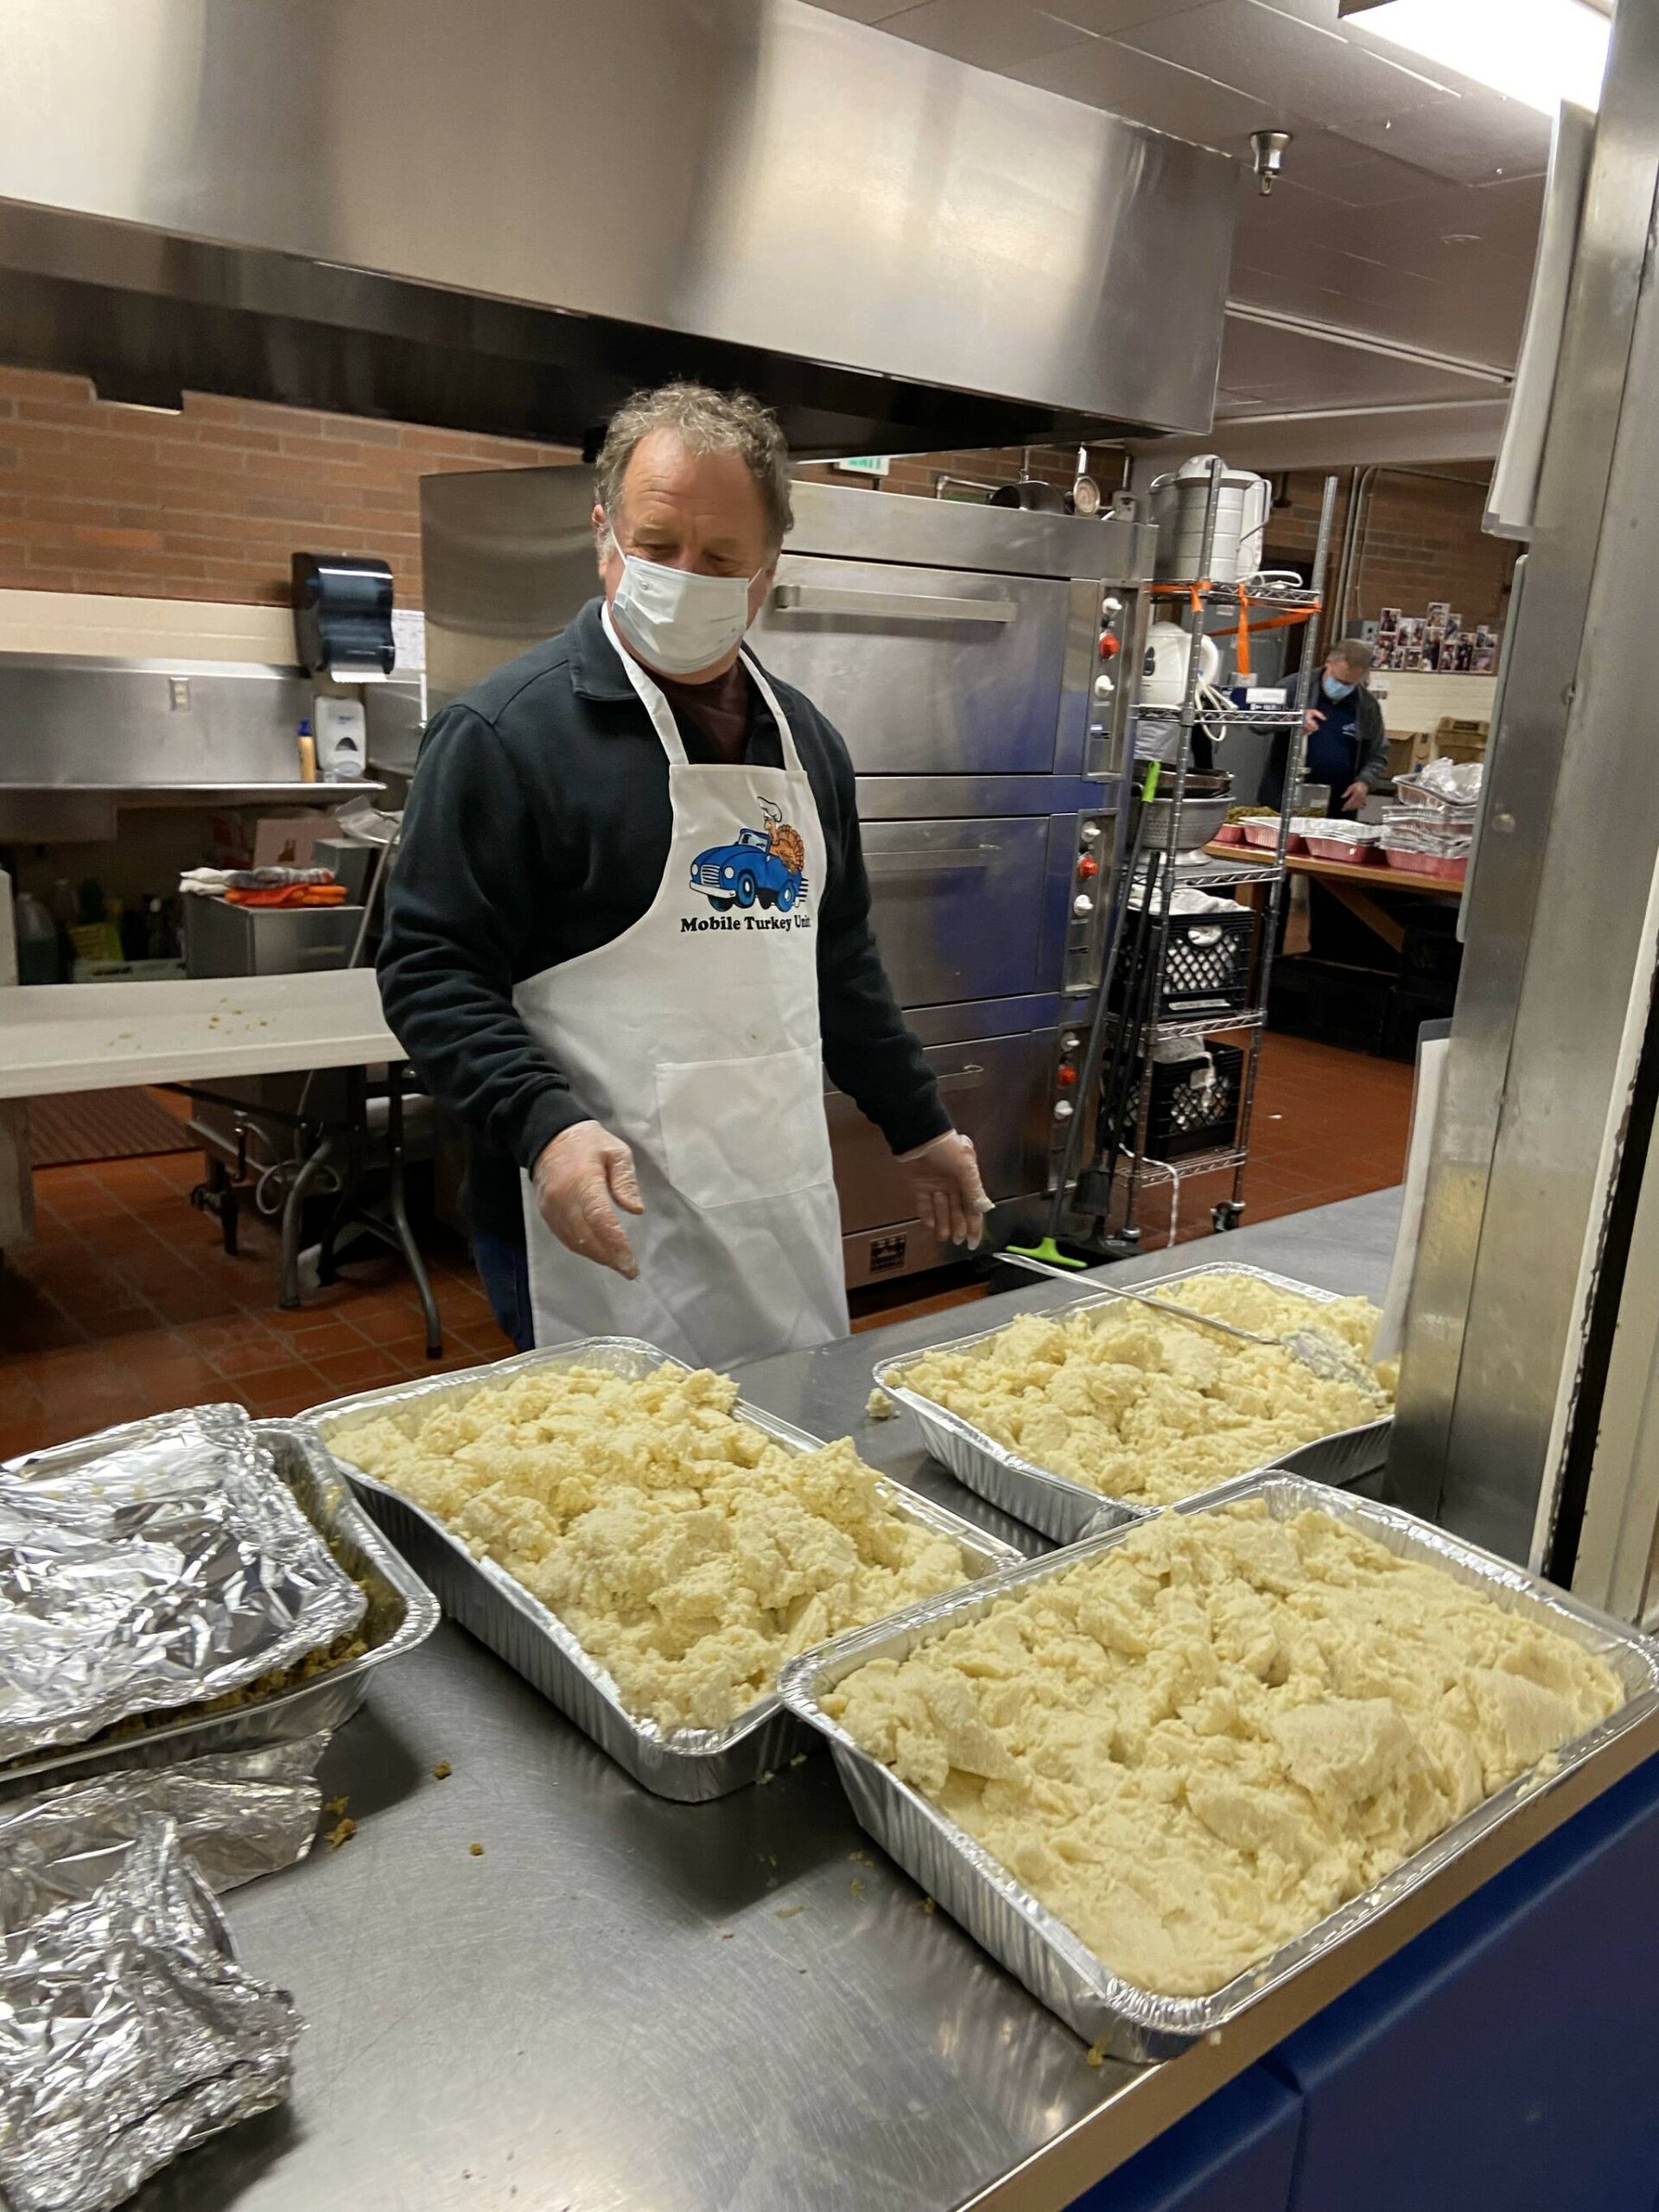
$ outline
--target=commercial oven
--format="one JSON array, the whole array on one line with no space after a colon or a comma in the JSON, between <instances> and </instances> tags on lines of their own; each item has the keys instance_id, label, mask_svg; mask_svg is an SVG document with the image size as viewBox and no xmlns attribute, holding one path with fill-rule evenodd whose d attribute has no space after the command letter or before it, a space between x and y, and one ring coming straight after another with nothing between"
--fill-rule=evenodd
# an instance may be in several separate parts
<instances>
[{"instance_id":1,"label":"commercial oven","mask_svg":"<svg viewBox=\"0 0 1659 2212\"><path fill-rule=\"evenodd\" d=\"M1077 1036L1103 953L1117 847L1116 789L1131 700L1099 658L1103 600L1121 590L1138 610L1152 568L1152 529L1115 517L1084 519L803 483L794 488L796 521L751 643L762 664L808 694L843 734L854 763L877 935L896 992L937 1071L952 1119L975 1140L990 1195L1012 1219L1040 1204L1075 1101ZM591 479L575 467L426 478L422 487L429 694L434 711L486 671L563 626L596 587L590 546ZM928 1268L949 1255L910 1212L905 1181L880 1136L846 1097L826 1087L850 1286Z\"/></svg>"}]
</instances>

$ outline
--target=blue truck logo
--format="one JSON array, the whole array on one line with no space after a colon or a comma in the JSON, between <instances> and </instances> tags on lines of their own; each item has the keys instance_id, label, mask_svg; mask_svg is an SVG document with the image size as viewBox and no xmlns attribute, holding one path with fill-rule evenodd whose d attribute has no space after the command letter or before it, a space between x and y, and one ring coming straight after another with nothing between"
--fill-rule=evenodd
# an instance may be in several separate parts
<instances>
[{"instance_id":1,"label":"blue truck logo","mask_svg":"<svg viewBox=\"0 0 1659 2212\"><path fill-rule=\"evenodd\" d=\"M772 908L787 914L805 893L804 852L799 836L788 825L772 818L769 808L767 829L741 828L735 842L711 847L697 855L690 868L690 887L706 897L715 910Z\"/></svg>"}]
</instances>

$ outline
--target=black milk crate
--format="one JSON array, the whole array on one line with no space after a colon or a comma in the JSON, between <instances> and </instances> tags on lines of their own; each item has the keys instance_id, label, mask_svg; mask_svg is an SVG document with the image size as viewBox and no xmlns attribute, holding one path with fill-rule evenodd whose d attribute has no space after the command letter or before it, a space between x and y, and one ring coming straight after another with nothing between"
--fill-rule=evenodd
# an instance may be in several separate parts
<instances>
[{"instance_id":1,"label":"black milk crate","mask_svg":"<svg viewBox=\"0 0 1659 2212\"><path fill-rule=\"evenodd\" d=\"M1171 916L1159 1020L1183 1020L1245 1009L1249 1001L1255 915L1251 909L1240 906L1236 914L1218 912Z\"/></svg>"},{"instance_id":2,"label":"black milk crate","mask_svg":"<svg viewBox=\"0 0 1659 2212\"><path fill-rule=\"evenodd\" d=\"M1230 1148L1236 1143L1241 1096L1243 1053L1240 1048L1206 1039L1190 1061L1151 1063L1146 1154L1155 1160L1168 1160L1189 1154ZM1202 1053L1206 1052L1214 1066L1214 1080L1207 1085L1194 1079L1195 1071L1202 1073Z\"/></svg>"},{"instance_id":3,"label":"black milk crate","mask_svg":"<svg viewBox=\"0 0 1659 2212\"><path fill-rule=\"evenodd\" d=\"M1430 906L1426 901L1424 909L1402 912L1403 933L1398 966L1398 982L1409 993L1427 993L1440 985L1454 989L1460 973L1463 948L1456 935L1456 911L1449 906Z\"/></svg>"},{"instance_id":4,"label":"black milk crate","mask_svg":"<svg viewBox=\"0 0 1659 2212\"><path fill-rule=\"evenodd\" d=\"M1306 956L1294 956L1275 961L1272 974L1268 1024L1274 1032L1304 1037L1351 1050L1373 1053L1381 1052L1392 988L1389 978L1381 972L1313 959Z\"/></svg>"}]
</instances>

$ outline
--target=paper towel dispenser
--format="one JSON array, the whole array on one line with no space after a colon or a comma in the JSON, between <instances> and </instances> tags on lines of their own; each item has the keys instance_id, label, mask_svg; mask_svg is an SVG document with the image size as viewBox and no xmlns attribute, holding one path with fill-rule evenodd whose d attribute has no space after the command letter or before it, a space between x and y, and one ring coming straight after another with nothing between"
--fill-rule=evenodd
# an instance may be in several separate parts
<instances>
[{"instance_id":1,"label":"paper towel dispenser","mask_svg":"<svg viewBox=\"0 0 1659 2212\"><path fill-rule=\"evenodd\" d=\"M296 552L292 557L292 595L298 660L308 671L347 683L378 680L390 675L397 658L391 625L394 582L388 564L375 559Z\"/></svg>"}]
</instances>

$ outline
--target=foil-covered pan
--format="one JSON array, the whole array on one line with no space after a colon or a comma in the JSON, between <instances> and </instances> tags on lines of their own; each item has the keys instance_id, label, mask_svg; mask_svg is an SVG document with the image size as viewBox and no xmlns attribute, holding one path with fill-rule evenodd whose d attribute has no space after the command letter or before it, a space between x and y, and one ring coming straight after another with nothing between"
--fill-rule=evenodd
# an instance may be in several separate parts
<instances>
[{"instance_id":1,"label":"foil-covered pan","mask_svg":"<svg viewBox=\"0 0 1659 2212\"><path fill-rule=\"evenodd\" d=\"M1603 1658L1624 1684L1627 1700L1618 1711L1476 1808L1380 1881L1212 1995L1176 1999L1122 1981L981 1845L863 1748L822 1709L822 1696L858 1668L878 1658L901 1660L924 1643L988 1611L1009 1592L1059 1575L1124 1541L1137 1524L1120 1524L1061 1553L1025 1563L971 1590L924 1601L893 1619L789 1662L779 1687L788 1707L826 1735L855 1814L868 1833L1035 1997L1100 2050L1132 2063L1160 2061L1224 2029L1258 1999L1294 1979L1410 1893L1433 1880L1531 1799L1594 1762L1634 1730L1659 1747L1659 1644L1510 1564L1399 1510L1333 1491L1305 1478L1270 1471L1243 1478L1173 1509L1180 1514L1216 1510L1239 1500L1261 1499L1275 1520L1313 1509L1349 1523L1397 1555L1440 1568L1514 1612L1531 1615Z\"/></svg>"},{"instance_id":2,"label":"foil-covered pan","mask_svg":"<svg viewBox=\"0 0 1659 2212\"><path fill-rule=\"evenodd\" d=\"M375 1669L418 1646L440 1618L435 1600L360 1506L315 1435L293 1421L262 1421L250 1424L251 1433L270 1449L278 1471L304 1516L352 1584L361 1586L366 1601L356 1631L363 1650L283 1688L213 1713L191 1708L146 1715L142 1728L118 1727L85 1743L41 1751L0 1767L0 1802L96 1772L167 1764L181 1759L290 1741L341 1726L360 1707ZM74 1454L92 1458L113 1437L141 1443L161 1423L145 1421L58 1448L25 1464L71 1465Z\"/></svg>"},{"instance_id":3,"label":"foil-covered pan","mask_svg":"<svg viewBox=\"0 0 1659 2212\"><path fill-rule=\"evenodd\" d=\"M13 2212L111 2212L155 2172L190 2146L286 2097L300 2022L287 1993L255 1980L236 1963L227 1931L210 1893L181 1852L171 1821L155 1816L145 1821L119 1869L86 1900L63 1905L0 1939L0 2200Z\"/></svg>"},{"instance_id":4,"label":"foil-covered pan","mask_svg":"<svg viewBox=\"0 0 1659 2212\"><path fill-rule=\"evenodd\" d=\"M0 1806L0 1935L11 1932L63 1904L86 1901L122 1866L146 1819L159 1815L172 1820L181 1847L216 1895L304 1859L312 1846L323 1800L313 1776L330 1738L321 1732L313 1736L240 1752L208 1755L168 1766L99 1775Z\"/></svg>"},{"instance_id":5,"label":"foil-covered pan","mask_svg":"<svg viewBox=\"0 0 1659 2212\"><path fill-rule=\"evenodd\" d=\"M145 1433L109 1433L73 1453L41 1453L0 1468L0 1761L79 1741L130 1715L221 1696L327 1646L360 1620L365 1599L276 1473L270 1449L239 1409L208 1407L159 1418Z\"/></svg>"},{"instance_id":6,"label":"foil-covered pan","mask_svg":"<svg viewBox=\"0 0 1659 2212\"><path fill-rule=\"evenodd\" d=\"M340 1440L344 1432L371 1419L427 1412L509 1382L527 1367L584 1365L637 1380L666 1365L687 1373L684 1364L639 1339L609 1336L578 1340L427 1381L361 1394L318 1407L306 1414L391 1539L436 1592L444 1610L556 1706L647 1790L683 1802L706 1802L764 1778L817 1741L772 1693L720 1729L667 1731L628 1712L607 1669L593 1659L559 1617L492 1560L475 1558L460 1537L393 1489L352 1464ZM936 1503L883 1477L883 1486L897 1514L957 1541L971 1576L994 1574L1020 1554ZM821 1449L821 1440L740 1399L732 1410L794 1452Z\"/></svg>"},{"instance_id":7,"label":"foil-covered pan","mask_svg":"<svg viewBox=\"0 0 1659 2212\"><path fill-rule=\"evenodd\" d=\"M915 1416L928 1449L965 1487L1064 1546L1090 1533L1141 1519L1159 1510L1142 1501L1114 1498L1027 1459L966 1420L906 1385L904 1372L925 1357L988 1349L1010 1325L1007 1324L891 1357L876 1364L873 1376L877 1387ZM1382 1466L1386 1459L1393 1416L1385 1417L1319 1439L1282 1454L1270 1465L1338 1486L1353 1484ZM1132 1285L1136 1293L1155 1296L1166 1291L1179 1297L1179 1285L1197 1275L1223 1273L1249 1276L1281 1291L1326 1305L1339 1295L1258 1268L1217 1261ZM1084 1297L1041 1312L1044 1319L1061 1319L1119 1301L1120 1294L1103 1286Z\"/></svg>"}]
</instances>

